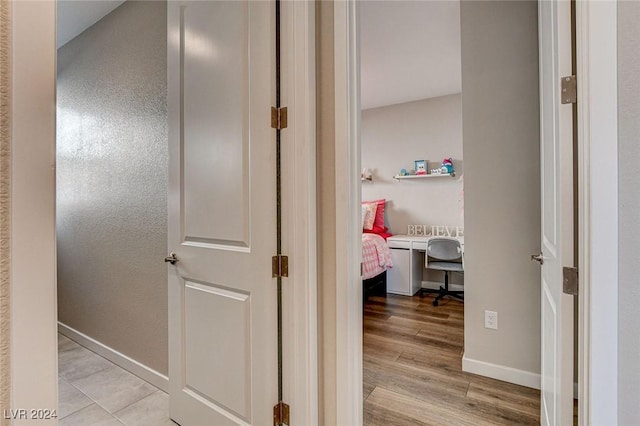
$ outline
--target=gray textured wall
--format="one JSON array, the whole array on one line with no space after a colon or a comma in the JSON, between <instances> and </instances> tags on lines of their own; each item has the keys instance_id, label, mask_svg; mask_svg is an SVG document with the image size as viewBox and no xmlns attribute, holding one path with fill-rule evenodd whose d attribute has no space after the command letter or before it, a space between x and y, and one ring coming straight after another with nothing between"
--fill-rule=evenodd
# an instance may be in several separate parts
<instances>
[{"instance_id":1,"label":"gray textured wall","mask_svg":"<svg viewBox=\"0 0 640 426\"><path fill-rule=\"evenodd\" d=\"M136 360L163 374L167 374L167 274L163 259L167 251L167 183L168 165L166 91L166 3L153 1L128 1L58 51L57 107L57 179L58 289L59 321Z\"/></svg>"},{"instance_id":2,"label":"gray textured wall","mask_svg":"<svg viewBox=\"0 0 640 426\"><path fill-rule=\"evenodd\" d=\"M533 1L499 2L490 1L461 1L463 117L463 145L465 161L465 354L468 358L536 373L540 372L540 267L529 259L531 254L540 252L540 179L537 3ZM484 329L484 310L493 310L499 313L499 330Z\"/></svg>"},{"instance_id":3,"label":"gray textured wall","mask_svg":"<svg viewBox=\"0 0 640 426\"><path fill-rule=\"evenodd\" d=\"M619 150L619 358L618 362L619 374L619 425L640 425L640 369L638 365L638 357L640 353L640 333L638 329L640 322L640 268L638 261L640 257L640 176L639 170L640 158L640 25L640 2L632 1L619 1L618 6L618 42Z\"/></svg>"}]
</instances>

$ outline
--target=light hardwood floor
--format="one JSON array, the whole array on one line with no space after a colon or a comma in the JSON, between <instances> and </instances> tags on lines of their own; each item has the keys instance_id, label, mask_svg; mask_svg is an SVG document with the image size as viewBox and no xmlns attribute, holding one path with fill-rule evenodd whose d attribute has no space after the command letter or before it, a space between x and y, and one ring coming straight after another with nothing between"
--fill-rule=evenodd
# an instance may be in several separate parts
<instances>
[{"instance_id":1,"label":"light hardwood floor","mask_svg":"<svg viewBox=\"0 0 640 426\"><path fill-rule=\"evenodd\" d=\"M539 391L463 372L461 367L464 341L463 322L464 318L463 303L447 298L437 308L431 305L433 298L428 296L424 298L387 295L387 297L370 296L364 307L363 371L364 385L364 424L368 426L421 425L539 425Z\"/></svg>"}]
</instances>

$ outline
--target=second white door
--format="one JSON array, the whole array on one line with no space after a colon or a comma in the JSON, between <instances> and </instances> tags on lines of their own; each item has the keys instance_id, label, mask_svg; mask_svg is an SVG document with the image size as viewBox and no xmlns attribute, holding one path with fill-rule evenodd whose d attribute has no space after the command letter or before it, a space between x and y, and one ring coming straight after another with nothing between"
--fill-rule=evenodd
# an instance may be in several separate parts
<instances>
[{"instance_id":1,"label":"second white door","mask_svg":"<svg viewBox=\"0 0 640 426\"><path fill-rule=\"evenodd\" d=\"M277 402L277 347L275 284L271 277L271 258L275 253L275 132L270 127L270 110L274 97L274 2L239 1L185 2L168 2L168 96L170 148L169 217L169 249L176 253L177 263L169 266L169 338L170 416L182 426L213 425L264 425L272 422L272 409Z\"/></svg>"}]
</instances>

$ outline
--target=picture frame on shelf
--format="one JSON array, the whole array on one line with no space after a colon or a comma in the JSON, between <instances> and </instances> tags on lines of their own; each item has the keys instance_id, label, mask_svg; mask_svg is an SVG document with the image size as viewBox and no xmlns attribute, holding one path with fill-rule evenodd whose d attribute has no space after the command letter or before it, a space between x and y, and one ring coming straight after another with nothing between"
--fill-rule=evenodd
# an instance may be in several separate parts
<instances>
[{"instance_id":1,"label":"picture frame on shelf","mask_svg":"<svg viewBox=\"0 0 640 426\"><path fill-rule=\"evenodd\" d=\"M418 175L426 175L427 173L427 165L426 160L415 160L414 162L415 174Z\"/></svg>"}]
</instances>

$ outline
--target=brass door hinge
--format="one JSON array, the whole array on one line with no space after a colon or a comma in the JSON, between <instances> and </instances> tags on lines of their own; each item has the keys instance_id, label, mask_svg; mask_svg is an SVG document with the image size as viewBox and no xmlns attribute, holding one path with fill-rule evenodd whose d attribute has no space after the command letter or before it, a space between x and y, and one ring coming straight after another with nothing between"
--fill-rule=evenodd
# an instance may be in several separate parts
<instances>
[{"instance_id":1,"label":"brass door hinge","mask_svg":"<svg viewBox=\"0 0 640 426\"><path fill-rule=\"evenodd\" d=\"M288 256L278 255L272 257L272 277L288 277Z\"/></svg>"},{"instance_id":2,"label":"brass door hinge","mask_svg":"<svg viewBox=\"0 0 640 426\"><path fill-rule=\"evenodd\" d=\"M578 269L574 267L563 267L563 293L570 295L578 295L578 287L579 283L578 276Z\"/></svg>"},{"instance_id":3,"label":"brass door hinge","mask_svg":"<svg viewBox=\"0 0 640 426\"><path fill-rule=\"evenodd\" d=\"M561 104L571 104L577 102L577 84L576 75L566 76L561 78Z\"/></svg>"},{"instance_id":4,"label":"brass door hinge","mask_svg":"<svg viewBox=\"0 0 640 426\"><path fill-rule=\"evenodd\" d=\"M277 108L272 106L271 111L271 127L275 129L282 129L287 128L287 107Z\"/></svg>"},{"instance_id":5,"label":"brass door hinge","mask_svg":"<svg viewBox=\"0 0 640 426\"><path fill-rule=\"evenodd\" d=\"M289 416L290 410L289 405L282 402L280 402L274 406L274 423L273 421L274 426L289 425L290 423L290 414Z\"/></svg>"}]
</instances>

